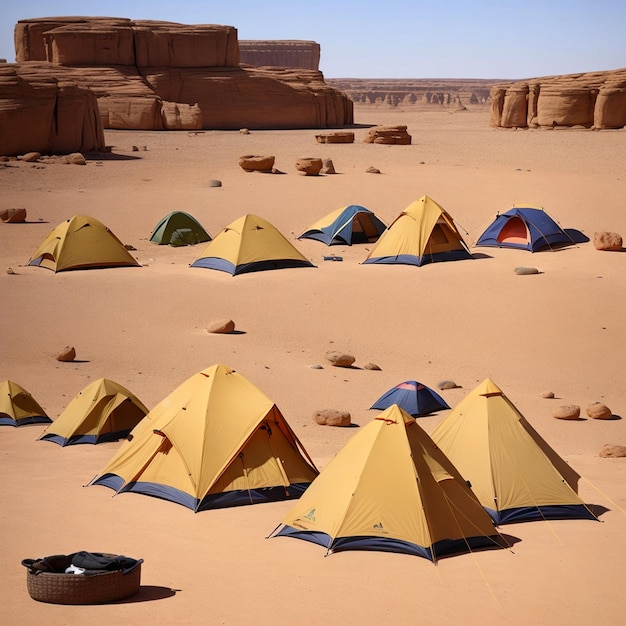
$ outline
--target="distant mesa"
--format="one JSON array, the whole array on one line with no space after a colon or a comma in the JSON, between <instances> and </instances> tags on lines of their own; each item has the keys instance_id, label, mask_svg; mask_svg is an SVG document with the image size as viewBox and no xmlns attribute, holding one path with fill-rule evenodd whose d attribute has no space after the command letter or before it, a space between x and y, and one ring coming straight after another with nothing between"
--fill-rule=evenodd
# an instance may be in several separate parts
<instances>
[{"instance_id":1,"label":"distant mesa","mask_svg":"<svg viewBox=\"0 0 626 626\"><path fill-rule=\"evenodd\" d=\"M317 128L340 127L353 124L353 103L347 96L327 84L318 69L240 65L240 47L235 26L187 25L170 22L132 20L124 18L72 17L21 19L15 27L16 63L0 65L0 125L15 130L0 138L0 154L10 155L33 150L47 153L90 152L104 149L103 129L158 130ZM317 65L314 42L275 42L273 47L291 62L308 56L308 65Z\"/></svg>"},{"instance_id":2,"label":"distant mesa","mask_svg":"<svg viewBox=\"0 0 626 626\"><path fill-rule=\"evenodd\" d=\"M491 90L491 115L490 124L495 127L510 128L536 128L555 129L561 127L575 127L599 129L616 129L626 127L626 68L610 71L603 71L538 78L494 86Z\"/></svg>"}]
</instances>

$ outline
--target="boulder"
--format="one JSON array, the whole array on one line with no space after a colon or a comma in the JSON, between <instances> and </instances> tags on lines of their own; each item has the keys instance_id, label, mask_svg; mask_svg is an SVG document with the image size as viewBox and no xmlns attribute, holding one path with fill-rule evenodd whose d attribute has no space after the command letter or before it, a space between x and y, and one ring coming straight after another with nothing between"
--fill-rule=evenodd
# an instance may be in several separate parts
<instances>
[{"instance_id":1,"label":"boulder","mask_svg":"<svg viewBox=\"0 0 626 626\"><path fill-rule=\"evenodd\" d=\"M369 129L364 139L364 143L370 143L404 145L410 145L412 140L411 135L408 134L406 125L398 125L394 126L377 126Z\"/></svg>"},{"instance_id":2,"label":"boulder","mask_svg":"<svg viewBox=\"0 0 626 626\"><path fill-rule=\"evenodd\" d=\"M323 162L321 158L316 158L309 157L305 158L301 158L297 159L295 166L297 170L303 173L307 176L315 176L319 175L321 171L323 166Z\"/></svg>"},{"instance_id":3,"label":"boulder","mask_svg":"<svg viewBox=\"0 0 626 626\"><path fill-rule=\"evenodd\" d=\"M335 132L316 134L315 136L317 143L329 144L330 143L353 143L355 136L354 132L348 131L339 131Z\"/></svg>"},{"instance_id":4,"label":"boulder","mask_svg":"<svg viewBox=\"0 0 626 626\"><path fill-rule=\"evenodd\" d=\"M335 367L351 367L355 361L355 357L349 354L338 351L328 351L325 356L328 361Z\"/></svg>"},{"instance_id":5,"label":"boulder","mask_svg":"<svg viewBox=\"0 0 626 626\"><path fill-rule=\"evenodd\" d=\"M253 172L257 171L264 172L271 172L274 165L275 157L273 156L264 156L246 155L239 158L239 166L247 172Z\"/></svg>"},{"instance_id":6,"label":"boulder","mask_svg":"<svg viewBox=\"0 0 626 626\"><path fill-rule=\"evenodd\" d=\"M599 456L605 458L619 458L626 457L626 446L619 445L613 444L605 444L599 452Z\"/></svg>"},{"instance_id":7,"label":"boulder","mask_svg":"<svg viewBox=\"0 0 626 626\"><path fill-rule=\"evenodd\" d=\"M613 416L611 411L605 404L598 402L591 404L586 407L586 412L589 417L595 419L612 419Z\"/></svg>"},{"instance_id":8,"label":"boulder","mask_svg":"<svg viewBox=\"0 0 626 626\"><path fill-rule=\"evenodd\" d=\"M325 174L330 174L328 175L336 174L336 173L332 159L325 158L327 159L323 159L323 165L321 171L320 169L320 173Z\"/></svg>"},{"instance_id":9,"label":"boulder","mask_svg":"<svg viewBox=\"0 0 626 626\"><path fill-rule=\"evenodd\" d=\"M227 334L232 333L235 329L235 324L233 320L229 319L220 319L210 322L207 326L207 333L223 334Z\"/></svg>"},{"instance_id":10,"label":"boulder","mask_svg":"<svg viewBox=\"0 0 626 626\"><path fill-rule=\"evenodd\" d=\"M320 425L324 425L341 427L350 426L351 424L351 416L349 412L332 409L317 410L313 416L313 420Z\"/></svg>"},{"instance_id":11,"label":"boulder","mask_svg":"<svg viewBox=\"0 0 626 626\"><path fill-rule=\"evenodd\" d=\"M67 346L56 355L56 360L63 362L70 362L75 360L76 356L76 352L74 347Z\"/></svg>"},{"instance_id":12,"label":"boulder","mask_svg":"<svg viewBox=\"0 0 626 626\"><path fill-rule=\"evenodd\" d=\"M22 223L26 221L27 212L25 208L12 208L0 210L0 220L7 223Z\"/></svg>"},{"instance_id":13,"label":"boulder","mask_svg":"<svg viewBox=\"0 0 626 626\"><path fill-rule=\"evenodd\" d=\"M621 251L623 243L622 238L618 233L603 231L601 232L594 232L593 241L595 249L606 251Z\"/></svg>"},{"instance_id":14,"label":"boulder","mask_svg":"<svg viewBox=\"0 0 626 626\"><path fill-rule=\"evenodd\" d=\"M437 386L440 390L445 390L457 388L460 387L454 381L450 380L443 380L438 383Z\"/></svg>"},{"instance_id":15,"label":"boulder","mask_svg":"<svg viewBox=\"0 0 626 626\"><path fill-rule=\"evenodd\" d=\"M577 405L560 405L554 412L553 416L558 419L571 420L576 420L580 419L580 407Z\"/></svg>"},{"instance_id":16,"label":"boulder","mask_svg":"<svg viewBox=\"0 0 626 626\"><path fill-rule=\"evenodd\" d=\"M79 152L75 152L68 155L68 162L71 164L82 165L86 165L86 160L83 154Z\"/></svg>"}]
</instances>

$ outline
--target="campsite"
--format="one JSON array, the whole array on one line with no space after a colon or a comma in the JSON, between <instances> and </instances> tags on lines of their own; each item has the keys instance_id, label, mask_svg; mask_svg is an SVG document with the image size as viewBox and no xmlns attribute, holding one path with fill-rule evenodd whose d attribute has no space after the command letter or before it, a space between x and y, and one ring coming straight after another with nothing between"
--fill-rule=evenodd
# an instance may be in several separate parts
<instances>
[{"instance_id":1,"label":"campsite","mask_svg":"<svg viewBox=\"0 0 626 626\"><path fill-rule=\"evenodd\" d=\"M324 471L360 465L383 479L379 498L391 497L390 468L407 484L435 467L428 439L478 386L490 378L539 436L577 476L578 497L598 518L515 520L493 527L505 546L480 545L434 556L360 548L327 552L327 546L273 533L280 525L308 515L314 506L298 498L195 509L203 495L174 500L119 487L137 474L120 457L137 442L155 459L182 436L175 425L150 424L134 439L60 446L38 439L52 424L0 425L2 526L12 532L2 551L6 593L0 611L2 623L187 624L294 624L335 623L524 624L620 623L626 526L625 459L598 456L604 444L626 445L624 253L595 250L594 231L626 232L624 131L554 130L511 131L489 128L487 108L421 111L371 106L357 110L354 144L315 144L315 129L187 132L104 131L110 152L88 158L85 166L13 162L0 170L2 208L25 207L26 223L0 223L0 282L7 308L0 330L0 379L20 384L54 423L80 391L104 377L126 388L150 411L172 409L171 395L204 372L233 371L259 392L261 410L244 430L221 433L231 443L222 465L241 459L242 441L267 435L265 416L281 416L306 453L290 456L300 464L294 484L324 476L347 491L355 484ZM422 263L364 263L378 242L326 243L300 236L319 220L351 205L368 208L388 227L410 206L426 196L446 211L467 248L466 258ZM103 551L143 560L140 593L126 602L85 607L38 603L27 595L22 559L83 550ZM50 263L28 264L51 231L76 215L95 219L113 234L133 261L127 266L62 270ZM254 231L267 230L296 252L297 265L234 272L242 261L218 251L229 267L191 266L244 216L255 216ZM586 237L573 244L538 250L475 245L494 219L517 205L540 207L564 230L574 229ZM449 407L400 420L397 409L371 409L377 398L403 381L416 381L436 391ZM426 451L419 465L396 462L407 439L378 441L385 449L376 464L368 464L366 454L346 455L378 428L388 436L405 429L420 433L413 445ZM149 239L160 222L173 211L192 215L212 240L189 244L185 224L177 226L183 245L162 245ZM379 145L362 142L369 126L406 123L413 138L412 145ZM294 168L298 158L317 155L332 159L337 175L305 176ZM281 174L244 172L237 164L243 154L274 155ZM350 411L352 427L319 426L311 417L320 408ZM434 499L445 487L469 497L467 483L427 481ZM356 356L352 367L334 367L324 356L333 349ZM554 419L558 406L576 404L582 409L578 420ZM611 408L611 419L592 419L584 409L597 401ZM207 325L218 319L234 320L234 333L207 333ZM76 359L61 363L54 356L67 345L76 348ZM519 266L537 268L535 275L516 275ZM233 484L247 484L231 465ZM191 472L179 472L173 482L178 487ZM447 379L457 384L441 391L437 384ZM117 477L94 485L103 472ZM388 423L379 418L388 410L395 415ZM170 457L178 472L184 462Z\"/></svg>"}]
</instances>

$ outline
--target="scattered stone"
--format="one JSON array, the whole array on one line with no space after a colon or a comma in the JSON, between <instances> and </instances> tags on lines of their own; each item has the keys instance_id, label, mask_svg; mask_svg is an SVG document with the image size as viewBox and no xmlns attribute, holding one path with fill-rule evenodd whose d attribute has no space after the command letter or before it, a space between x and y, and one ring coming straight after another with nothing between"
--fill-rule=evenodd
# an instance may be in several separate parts
<instances>
[{"instance_id":1,"label":"scattered stone","mask_svg":"<svg viewBox=\"0 0 626 626\"><path fill-rule=\"evenodd\" d=\"M322 174L331 174L329 175L336 174L336 173L332 159L323 159L323 165L321 171Z\"/></svg>"},{"instance_id":2,"label":"scattered stone","mask_svg":"<svg viewBox=\"0 0 626 626\"><path fill-rule=\"evenodd\" d=\"M239 130L239 133L242 134L246 135L250 134L250 132L248 128L243 128Z\"/></svg>"},{"instance_id":3,"label":"scattered stone","mask_svg":"<svg viewBox=\"0 0 626 626\"><path fill-rule=\"evenodd\" d=\"M381 172L379 169L372 166L369 166L365 171L367 172L365 173L381 174Z\"/></svg>"},{"instance_id":4,"label":"scattered stone","mask_svg":"<svg viewBox=\"0 0 626 626\"><path fill-rule=\"evenodd\" d=\"M235 324L233 320L229 319L218 319L220 320L215 320L208 324L207 328L207 332L212 333L226 334L231 333L235 330Z\"/></svg>"},{"instance_id":5,"label":"scattered stone","mask_svg":"<svg viewBox=\"0 0 626 626\"><path fill-rule=\"evenodd\" d=\"M325 356L328 361L335 367L350 367L356 361L355 357L349 354L337 351L328 351Z\"/></svg>"},{"instance_id":6,"label":"scattered stone","mask_svg":"<svg viewBox=\"0 0 626 626\"><path fill-rule=\"evenodd\" d=\"M324 425L341 427L350 426L351 424L351 416L349 412L332 409L317 410L313 416L313 420L320 425Z\"/></svg>"},{"instance_id":7,"label":"scattered stone","mask_svg":"<svg viewBox=\"0 0 626 626\"><path fill-rule=\"evenodd\" d=\"M38 161L41 156L41 153L37 152L29 152L25 154L18 157L18 160L21 160L27 162L34 162Z\"/></svg>"},{"instance_id":8,"label":"scattered stone","mask_svg":"<svg viewBox=\"0 0 626 626\"><path fill-rule=\"evenodd\" d=\"M609 251L618 251L622 249L622 237L618 233L605 231L601 232L595 232L593 238L594 247L598 250Z\"/></svg>"},{"instance_id":9,"label":"scattered stone","mask_svg":"<svg viewBox=\"0 0 626 626\"><path fill-rule=\"evenodd\" d=\"M127 250L132 251L136 251L136 248L131 244L124 244L124 248Z\"/></svg>"},{"instance_id":10,"label":"scattered stone","mask_svg":"<svg viewBox=\"0 0 626 626\"><path fill-rule=\"evenodd\" d=\"M437 387L441 390L445 390L457 388L461 387L454 382L455 381L449 380L443 380L445 381L440 381L437 385Z\"/></svg>"},{"instance_id":11,"label":"scattered stone","mask_svg":"<svg viewBox=\"0 0 626 626\"><path fill-rule=\"evenodd\" d=\"M284 174L286 173L276 168L272 168L271 173L274 174Z\"/></svg>"},{"instance_id":12,"label":"scattered stone","mask_svg":"<svg viewBox=\"0 0 626 626\"><path fill-rule=\"evenodd\" d=\"M139 150L138 146L134 145L132 147L132 151L139 151Z\"/></svg>"},{"instance_id":13,"label":"scattered stone","mask_svg":"<svg viewBox=\"0 0 626 626\"><path fill-rule=\"evenodd\" d=\"M319 370L324 369L323 366L322 366L318 364L310 365L311 369L317 369Z\"/></svg>"},{"instance_id":14,"label":"scattered stone","mask_svg":"<svg viewBox=\"0 0 626 626\"><path fill-rule=\"evenodd\" d=\"M514 272L518 275L528 275L539 274L539 270L538 269L533 267L528 267L520 266L515 268Z\"/></svg>"},{"instance_id":15,"label":"scattered stone","mask_svg":"<svg viewBox=\"0 0 626 626\"><path fill-rule=\"evenodd\" d=\"M612 412L605 404L598 402L586 406L586 412L589 417L595 419L612 419Z\"/></svg>"},{"instance_id":16,"label":"scattered stone","mask_svg":"<svg viewBox=\"0 0 626 626\"><path fill-rule=\"evenodd\" d=\"M376 364L371 362L367 362L369 363L364 364L363 368L367 370L380 371L381 371L381 368Z\"/></svg>"},{"instance_id":17,"label":"scattered stone","mask_svg":"<svg viewBox=\"0 0 626 626\"><path fill-rule=\"evenodd\" d=\"M398 125L394 126L379 126L369 129L364 139L365 143L387 144L402 145L410 145L412 140L411 135L408 134L406 125Z\"/></svg>"},{"instance_id":18,"label":"scattered stone","mask_svg":"<svg viewBox=\"0 0 626 626\"><path fill-rule=\"evenodd\" d=\"M209 187L214 187L212 188L220 187L222 186L222 182L219 180L213 179L209 181Z\"/></svg>"},{"instance_id":19,"label":"scattered stone","mask_svg":"<svg viewBox=\"0 0 626 626\"><path fill-rule=\"evenodd\" d=\"M12 269L14 268L9 267L6 269L6 273L11 275L15 275L17 273Z\"/></svg>"},{"instance_id":20,"label":"scattered stone","mask_svg":"<svg viewBox=\"0 0 626 626\"><path fill-rule=\"evenodd\" d=\"M260 171L261 172L271 172L275 161L275 156L265 156L245 155L239 158L239 164L245 171L250 172Z\"/></svg>"},{"instance_id":21,"label":"scattered stone","mask_svg":"<svg viewBox=\"0 0 626 626\"><path fill-rule=\"evenodd\" d=\"M3 222L10 223L22 223L26 221L26 217L27 213L25 208L12 208L10 209L5 209L0 211L0 218Z\"/></svg>"},{"instance_id":22,"label":"scattered stone","mask_svg":"<svg viewBox=\"0 0 626 626\"><path fill-rule=\"evenodd\" d=\"M72 153L68 155L68 157L69 163L79 165L86 165L86 160L83 154L78 152L74 153Z\"/></svg>"},{"instance_id":23,"label":"scattered stone","mask_svg":"<svg viewBox=\"0 0 626 626\"><path fill-rule=\"evenodd\" d=\"M76 352L74 347L68 346L62 350L58 353L56 357L57 361L66 362L70 362L75 360L76 356Z\"/></svg>"},{"instance_id":24,"label":"scattered stone","mask_svg":"<svg viewBox=\"0 0 626 626\"><path fill-rule=\"evenodd\" d=\"M314 158L308 157L306 158L301 158L297 159L295 167L298 171L302 172L307 176L315 176L319 175L323 166L322 158Z\"/></svg>"},{"instance_id":25,"label":"scattered stone","mask_svg":"<svg viewBox=\"0 0 626 626\"><path fill-rule=\"evenodd\" d=\"M541 397L545 399L553 399L555 396L554 392L550 391L545 391L541 393L540 396Z\"/></svg>"},{"instance_id":26,"label":"scattered stone","mask_svg":"<svg viewBox=\"0 0 626 626\"><path fill-rule=\"evenodd\" d=\"M603 458L615 458L626 457L626 446L619 445L615 444L605 444L599 452L599 456Z\"/></svg>"},{"instance_id":27,"label":"scattered stone","mask_svg":"<svg viewBox=\"0 0 626 626\"><path fill-rule=\"evenodd\" d=\"M561 405L554 412L553 416L558 419L572 420L576 420L580 419L580 407L577 405Z\"/></svg>"},{"instance_id":28,"label":"scattered stone","mask_svg":"<svg viewBox=\"0 0 626 626\"><path fill-rule=\"evenodd\" d=\"M10 158L7 156L0 156L0 162L1 162L5 163L10 161Z\"/></svg>"},{"instance_id":29,"label":"scattered stone","mask_svg":"<svg viewBox=\"0 0 626 626\"><path fill-rule=\"evenodd\" d=\"M355 136L354 132L344 131L335 132L319 134L315 136L317 143L353 143Z\"/></svg>"}]
</instances>

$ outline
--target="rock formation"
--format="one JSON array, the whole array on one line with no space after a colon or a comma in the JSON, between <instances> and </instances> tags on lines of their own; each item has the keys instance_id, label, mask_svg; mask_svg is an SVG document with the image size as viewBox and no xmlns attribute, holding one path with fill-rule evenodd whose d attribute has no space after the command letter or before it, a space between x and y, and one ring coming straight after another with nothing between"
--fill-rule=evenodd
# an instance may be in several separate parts
<instances>
[{"instance_id":1,"label":"rock formation","mask_svg":"<svg viewBox=\"0 0 626 626\"><path fill-rule=\"evenodd\" d=\"M600 129L614 129L626 126L626 68L612 71L606 71L545 77L494 86L491 90L491 125L496 127L513 128L535 128L580 127Z\"/></svg>"},{"instance_id":2,"label":"rock formation","mask_svg":"<svg viewBox=\"0 0 626 626\"><path fill-rule=\"evenodd\" d=\"M320 45L313 41L287 40L273 40L269 41L259 40L239 40L240 63L255 66L269 66L295 68L303 68L319 71L320 51Z\"/></svg>"},{"instance_id":3,"label":"rock formation","mask_svg":"<svg viewBox=\"0 0 626 626\"><path fill-rule=\"evenodd\" d=\"M22 116L19 121L20 134L25 127L32 136L41 136L43 129L57 129L53 121L34 112L35 105L55 111L53 93L65 96L69 109L88 119L96 97L102 128L154 130L177 129L214 129L323 128L353 124L353 103L347 96L326 84L321 72L313 69L261 68L239 65L240 54L236 27L214 25L186 25L168 22L138 21L121 18L61 17L20 20L15 27L16 63L0 67L0 122ZM96 130L91 145L72 145L71 150L89 151L103 146ZM10 139L0 153L15 154L17 137ZM42 152L59 151L54 137L49 137ZM78 106L70 103L71 98L85 101L80 112ZM45 86L51 94L48 99L38 91ZM40 149L41 141L28 145L29 149ZM24 137L20 144L27 144L30 137ZM75 123L71 132L77 132Z\"/></svg>"}]
</instances>

